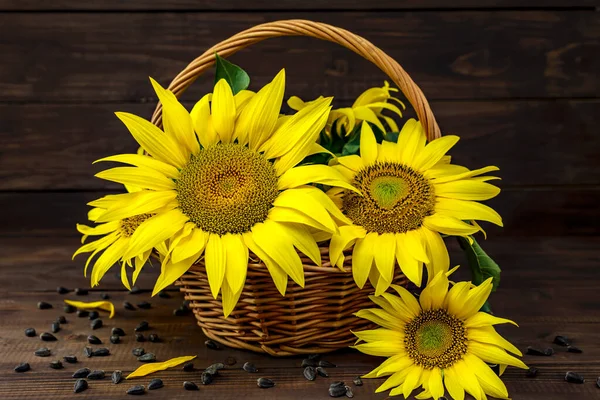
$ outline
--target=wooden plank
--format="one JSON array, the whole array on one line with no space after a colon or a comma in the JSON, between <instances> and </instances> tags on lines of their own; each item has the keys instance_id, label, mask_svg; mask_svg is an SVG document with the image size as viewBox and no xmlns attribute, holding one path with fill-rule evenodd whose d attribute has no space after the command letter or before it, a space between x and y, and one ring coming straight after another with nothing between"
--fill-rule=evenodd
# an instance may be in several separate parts
<instances>
[{"instance_id":1,"label":"wooden plank","mask_svg":"<svg viewBox=\"0 0 600 400\"><path fill-rule=\"evenodd\" d=\"M281 359L226 348L219 351L208 350L203 344L205 338L191 317L174 317L171 312L182 300L178 296L168 299L150 299L148 293L134 296L115 291L110 292L111 298L117 306L117 316L112 320L103 317L106 326L95 332L102 340L107 341L109 329L114 326L122 327L128 333L121 344L109 345L112 355L108 357L87 359L81 355L87 335L91 333L88 320L66 315L69 321L57 335L60 341L47 344L55 355L49 359L35 358L32 352L43 344L36 338L26 338L21 331L28 326L42 333L60 312L61 301L74 295L61 296L55 293L33 293L37 284L31 284L23 292L6 266L2 265L3 279L0 283L0 319L12 322L0 326L0 343L5 350L0 365L0 395L3 399L36 398L42 389L53 398L69 398L74 380L69 377L75 369L85 366L95 369L131 371L140 364L130 355L130 349L137 346L131 334L134 326L142 319L148 320L164 342L141 344L145 349L155 353L160 360L183 355L199 355L195 363L198 368L233 357L237 364L226 369L213 385L201 388L201 395L228 399L242 395L252 400L266 395L284 398L327 398L326 391L328 383L338 380L349 381L357 375L365 373L377 365L381 360L351 351L341 351L323 357L339 366L329 369L330 378L307 383L301 376L300 357ZM495 314L516 320L521 327L501 326L499 331L523 351L529 346L550 347L554 335L561 334L570 337L576 345L585 351L581 354L567 353L564 348L554 346L556 353L551 357L524 356L524 362L540 370L537 379L524 379L523 371L509 368L503 377L513 398L540 400L544 399L599 398L594 382L600 371L597 355L600 350L600 323L593 300L597 289L598 246L600 238L507 238L486 241L486 248L504 268L502 287L492 298ZM182 380L199 380L199 372L187 373L176 369L155 374L165 381L166 388L154 393L161 398L187 398L192 395L181 390ZM115 386L106 381L94 382L86 393L89 398L106 399L122 395L126 387L138 383L147 384L149 377ZM58 371L47 368L49 360L76 353L81 362ZM51 287L73 281L71 274L66 273L40 277L39 282ZM365 380L365 386L356 389L357 396L369 398L385 398L385 393L375 397L372 392L383 380ZM124 311L121 306L123 299L135 302L150 300L153 306L152 310ZM585 385L569 385L562 379L567 370L579 371L588 379ZM256 376L267 376L276 380L277 386L268 392L259 390L254 384ZM33 370L24 374L14 374L10 369L20 362L30 362ZM238 368L246 361L253 362L260 370L259 375L249 375ZM38 311L34 305L41 300L51 302L55 309ZM19 271L32 264L30 259L23 262ZM77 299L96 299L94 293ZM11 244L3 249L15 248Z\"/></svg>"},{"instance_id":2,"label":"wooden plank","mask_svg":"<svg viewBox=\"0 0 600 400\"><path fill-rule=\"evenodd\" d=\"M600 16L596 12L580 11L565 12L555 11L501 12L487 11L452 12L320 12L319 20L351 29L381 47L402 64L430 99L518 98L559 97L598 97L599 86L597 72L600 68ZM43 13L8 13L0 15L0 52L4 55L0 70L0 101L70 102L135 101L147 100L153 96L146 77L150 74L165 84L197 55L217 42L241 30L263 22L293 17L286 13L215 13L53 13L51 17ZM318 43L308 38L279 38L251 47L232 59L247 69L256 85L264 85L282 67L287 67L289 93L316 96L320 94L333 95L339 98L353 98L366 88L380 84L383 76L364 60L333 44ZM207 90L213 79L209 75L191 89L191 97ZM314 18L314 14L300 12L292 16L299 18Z\"/></svg>"},{"instance_id":3,"label":"wooden plank","mask_svg":"<svg viewBox=\"0 0 600 400\"><path fill-rule=\"evenodd\" d=\"M579 0L567 3L559 0L537 0L524 2L517 0L458 0L451 3L441 0L408 0L400 2L393 0L382 0L366 5L364 1L356 0L333 0L326 2L315 0L306 0L302 1L286 0L275 2L267 0L255 0L244 2L233 0L178 0L166 2L159 2L151 0L130 0L125 2L118 0L108 0L101 2L70 0L56 0L51 2L40 0L0 0L0 11L53 11L68 10L75 11L86 10L93 11L98 10L181 11L238 11L245 10L252 11L275 10L304 10L308 11L323 10L401 10L424 9L469 9L542 8L562 9L589 8L600 5L596 0Z\"/></svg>"},{"instance_id":4,"label":"wooden plank","mask_svg":"<svg viewBox=\"0 0 600 400\"><path fill-rule=\"evenodd\" d=\"M498 165L501 169L502 184L511 185L600 184L600 161L596 156L600 147L600 138L596 133L600 120L600 100L560 100L552 101L436 102L432 104L444 133L461 135L461 141L451 151L455 161L472 168L478 168L487 165ZM104 164L91 165L93 161L108 155L136 151L136 143L121 122L113 115L113 111L127 111L146 117L152 114L153 104L140 104L56 105L14 104L0 105L0 141L3 145L0 151L0 190L28 190L119 189L119 185L93 178L94 174L110 165ZM336 107L348 105L346 101L338 101ZM406 118L413 115L408 111Z\"/></svg>"},{"instance_id":5,"label":"wooden plank","mask_svg":"<svg viewBox=\"0 0 600 400\"><path fill-rule=\"evenodd\" d=\"M550 236L573 235L595 235L599 234L597 221L599 217L600 189L596 188L586 189L553 187L544 189L522 190L512 189L503 191L497 198L490 201L489 205L496 209L504 218L504 229L485 224L486 229L493 235L510 236L545 235ZM111 192L28 192L20 193L0 193L0 209L7 210L0 219L0 236L14 236L47 235L72 236L76 235L75 224L87 222L88 202Z\"/></svg>"}]
</instances>

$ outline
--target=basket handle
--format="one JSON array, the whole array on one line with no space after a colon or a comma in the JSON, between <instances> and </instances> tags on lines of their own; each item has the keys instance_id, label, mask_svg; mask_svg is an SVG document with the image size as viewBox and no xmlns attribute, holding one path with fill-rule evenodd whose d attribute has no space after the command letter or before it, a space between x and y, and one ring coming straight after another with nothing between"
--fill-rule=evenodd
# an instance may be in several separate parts
<instances>
[{"instance_id":1,"label":"basket handle","mask_svg":"<svg viewBox=\"0 0 600 400\"><path fill-rule=\"evenodd\" d=\"M440 137L440 130L428 102L420 89L401 66L383 51L365 39L346 30L323 23L306 20L293 19L270 22L258 25L238 33L212 47L193 61L182 71L176 76L168 87L177 97L188 87L205 71L215 64L215 53L227 57L248 46L269 38L285 36L308 36L336 43L349 49L376 65L398 86L413 107L430 141ZM159 102L154 112L152 119L153 123L160 126L162 118L162 107Z\"/></svg>"}]
</instances>

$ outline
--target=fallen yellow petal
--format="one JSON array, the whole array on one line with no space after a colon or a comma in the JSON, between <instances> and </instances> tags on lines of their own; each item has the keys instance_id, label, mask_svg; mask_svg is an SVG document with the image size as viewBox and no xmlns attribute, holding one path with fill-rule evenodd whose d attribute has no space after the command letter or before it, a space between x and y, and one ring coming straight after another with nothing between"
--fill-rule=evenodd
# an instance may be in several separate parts
<instances>
[{"instance_id":1,"label":"fallen yellow petal","mask_svg":"<svg viewBox=\"0 0 600 400\"><path fill-rule=\"evenodd\" d=\"M198 356L183 356L181 357L174 358L164 362L159 363L155 363L145 364L136 369L136 370L127 376L126 379L138 377L142 377L155 372L164 370L168 368L174 367L181 364L192 360Z\"/></svg>"},{"instance_id":2,"label":"fallen yellow petal","mask_svg":"<svg viewBox=\"0 0 600 400\"><path fill-rule=\"evenodd\" d=\"M115 308L113 303L109 301L84 302L78 301L68 300L64 300L64 302L80 309L90 309L95 308L111 312L110 313L109 318L113 318L115 312Z\"/></svg>"}]
</instances>

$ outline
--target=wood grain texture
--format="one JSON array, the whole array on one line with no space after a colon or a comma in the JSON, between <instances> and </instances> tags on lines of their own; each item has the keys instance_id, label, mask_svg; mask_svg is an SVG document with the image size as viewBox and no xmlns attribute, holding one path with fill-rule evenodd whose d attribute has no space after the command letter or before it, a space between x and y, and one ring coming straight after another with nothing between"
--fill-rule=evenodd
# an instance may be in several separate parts
<instances>
[{"instance_id":1,"label":"wood grain texture","mask_svg":"<svg viewBox=\"0 0 600 400\"><path fill-rule=\"evenodd\" d=\"M242 1L238 0L172 0L168 2L153 0L107 0L100 2L88 0L55 0L50 2L42 0L0 0L0 11L10 10L31 11L76 10L98 11L107 10L173 11L223 11L246 10L250 11L269 10L393 10L428 9L442 8L447 9L465 9L542 8L559 8L563 9L590 8L600 5L597 0L578 0L567 3L560 0L530 0L526 2L519 0L455 0L451 4L443 0L406 0L401 2L394 0L382 0L375 2L368 2L364 0L333 0L325 2L317 0L284 0L276 2L265 0Z\"/></svg>"},{"instance_id":2,"label":"wood grain texture","mask_svg":"<svg viewBox=\"0 0 600 400\"><path fill-rule=\"evenodd\" d=\"M131 371L139 365L129 351L140 344L133 342L132 328L142 319L150 322L152 332L158 333L164 342L141 344L148 351L154 352L160 360L183 355L198 355L195 364L199 369L232 356L238 362L226 369L213 385L200 387L202 397L230 399L242 395L252 400L271 396L278 398L304 398L327 399L327 384L337 380L350 381L355 376L367 372L379 363L380 359L349 351L341 351L323 357L339 366L328 370L330 378L319 378L314 382L307 382L301 375L301 357L279 359L253 353L228 349L217 351L208 350L203 344L204 338L192 317L173 317L172 312L182 300L175 292L172 299L149 298L149 294L130 295L120 291L108 291L117 308L117 316L112 321L103 316L105 327L93 332L107 343L109 329L114 326L122 327L127 333L120 345L107 344L113 354L109 357L86 359L82 354L86 336L91 333L88 320L67 314L68 322L57 335L59 342L45 343L52 350L53 356L46 359L34 357L32 352L43 344L39 339L25 337L22 330L31 326L42 333L58 315L62 314L61 306L63 298L74 298L73 294L64 296L49 292L34 292L36 283L21 292L14 279L3 279L0 283L0 319L12 323L0 325L0 346L4 349L0 367L0 397L8 399L35 398L43 392L53 398L70 398L74 380L70 376L75 369L85 366L95 369ZM509 368L504 379L513 398L529 400L580 398L596 400L600 397L594 382L600 371L600 319L597 314L595 298L599 239L530 238L518 241L509 238L486 242L486 248L504 269L502 288L491 297L495 313L516 320L521 327L502 326L498 330L524 352L527 346L550 347L554 335L561 334L570 337L576 345L584 350L583 354L566 353L564 348L554 346L556 353L551 357L524 356L526 364L539 368L539 375L535 380L525 379L523 371ZM160 398L191 398L198 395L182 391L182 380L199 380L199 372L185 373L177 368L154 375L165 381L166 387L153 394ZM134 384L146 384L152 378L148 377L114 386L108 381L90 382L91 387L81 398L107 399L122 396L126 388ZM81 362L58 371L47 368L48 361L70 354L76 354ZM365 386L356 389L357 398L386 398L372 393L382 380L365 380ZM76 281L70 272L39 278L46 287ZM121 306L123 299L135 303L149 299L154 307L150 310L126 311ZM575 370L588 379L584 385L571 385L562 380L566 370ZM277 383L276 388L261 392L254 384L257 376L272 377ZM256 375L244 373L240 368L244 361L251 361L261 370ZM31 362L32 371L16 375L11 369L20 362ZM52 310L37 310L34 304L43 300L55 305ZM82 300L96 300L98 291L76 298ZM30 258L23 261L21 267L34 264Z\"/></svg>"},{"instance_id":3,"label":"wood grain texture","mask_svg":"<svg viewBox=\"0 0 600 400\"><path fill-rule=\"evenodd\" d=\"M562 185L589 185L600 184L600 161L596 156L600 147L600 137L596 134L600 119L600 100L560 100L554 101L435 102L432 106L444 134L458 134L462 139L450 152L455 162L475 169L489 164L500 167L501 185L516 186ZM136 151L137 145L122 123L114 116L113 111L126 111L148 118L153 110L153 103L147 104L44 105L0 105L0 141L3 145L0 151L0 190L82 190L120 189L118 184L94 178L94 174L113 164L91 164L95 160L113 154ZM346 106L348 102L338 101L335 106ZM409 109L404 120L414 115ZM194 104L186 103L189 110Z\"/></svg>"},{"instance_id":4,"label":"wood grain texture","mask_svg":"<svg viewBox=\"0 0 600 400\"><path fill-rule=\"evenodd\" d=\"M522 98L551 97L598 97L599 83L596 71L600 70L600 15L590 11L462 12L433 11L424 13L404 12L322 12L318 20L351 29L380 47L405 67L429 99ZM97 13L53 13L51 18L42 13L18 13L0 14L0 50L4 57L0 69L0 101L37 102L134 102L147 100L153 94L146 78L149 74L165 84L191 60L213 44L245 28L267 21L290 18L287 13ZM363 89L380 84L383 78L372 66L342 48L305 38L280 38L261 43L233 57L233 61L247 69L257 86L261 86L273 77L281 67L287 67L289 92L314 97L323 94L345 99L355 98ZM193 98L210 88L212 77L205 77L193 86L189 95ZM312 13L294 13L294 18L315 18Z\"/></svg>"}]
</instances>

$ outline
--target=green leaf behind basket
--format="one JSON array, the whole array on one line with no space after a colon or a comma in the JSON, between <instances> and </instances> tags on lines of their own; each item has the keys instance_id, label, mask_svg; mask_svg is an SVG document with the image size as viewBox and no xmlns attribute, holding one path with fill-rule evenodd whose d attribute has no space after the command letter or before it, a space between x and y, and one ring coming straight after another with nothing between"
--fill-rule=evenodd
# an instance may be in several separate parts
<instances>
[{"instance_id":1,"label":"green leaf behind basket","mask_svg":"<svg viewBox=\"0 0 600 400\"><path fill-rule=\"evenodd\" d=\"M471 237L472 241L471 244L467 238L459 237L458 238L459 243L466 255L472 277L472 283L476 285L480 284L490 277L492 278L492 291L495 292L500 282L501 270L497 263L482 249L475 239ZM491 313L491 308L489 302L486 302L480 311Z\"/></svg>"},{"instance_id":2,"label":"green leaf behind basket","mask_svg":"<svg viewBox=\"0 0 600 400\"><path fill-rule=\"evenodd\" d=\"M215 84L221 79L225 79L231 88L234 95L243 90L247 89L250 83L250 79L248 74L243 69L221 57L217 54L215 54L216 58L216 65Z\"/></svg>"}]
</instances>

